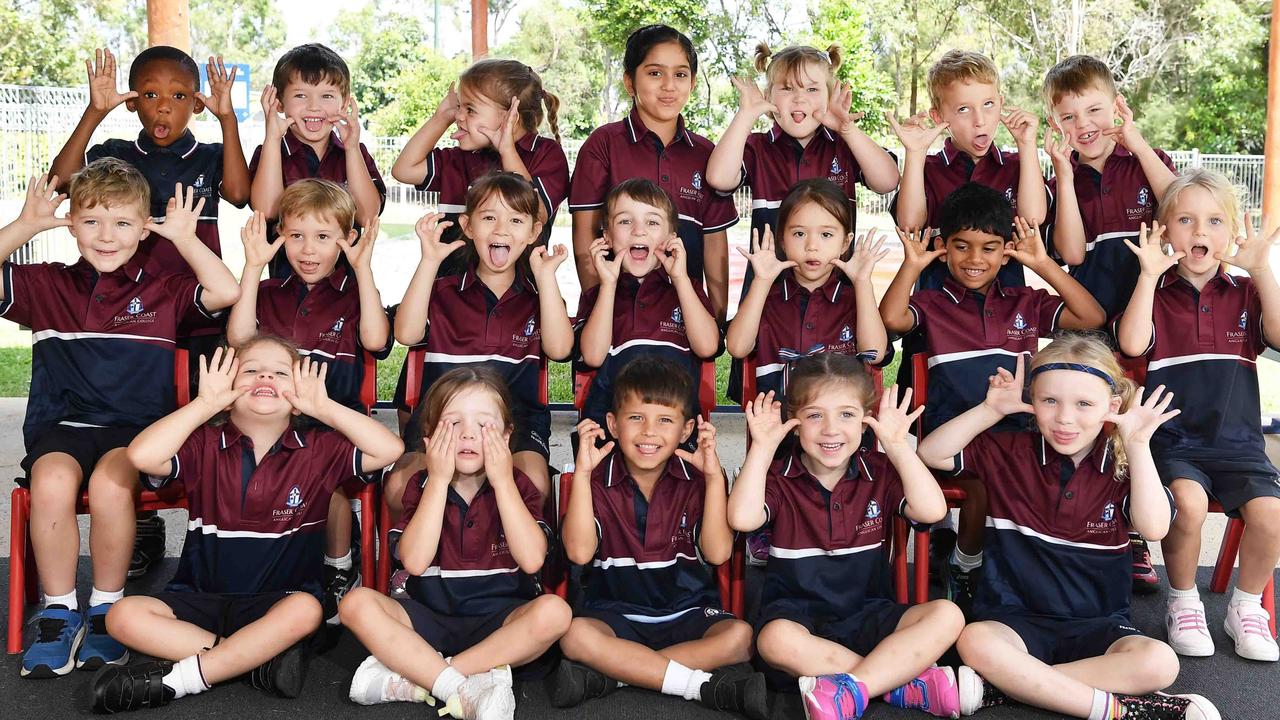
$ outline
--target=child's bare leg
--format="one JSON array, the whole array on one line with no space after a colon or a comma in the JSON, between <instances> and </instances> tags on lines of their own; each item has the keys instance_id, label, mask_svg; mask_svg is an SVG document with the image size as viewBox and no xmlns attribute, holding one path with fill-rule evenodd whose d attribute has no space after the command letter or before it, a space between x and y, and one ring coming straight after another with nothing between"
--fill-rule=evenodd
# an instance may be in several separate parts
<instances>
[{"instance_id":1,"label":"child's bare leg","mask_svg":"<svg viewBox=\"0 0 1280 720\"><path fill-rule=\"evenodd\" d=\"M116 448L105 453L96 465L90 478L88 489L91 513L90 544L94 587L100 591L113 592L123 590L131 554L133 549L136 526L134 509L136 496L140 491L138 472L129 461L124 448Z\"/></svg>"},{"instance_id":2,"label":"child's bare leg","mask_svg":"<svg viewBox=\"0 0 1280 720\"><path fill-rule=\"evenodd\" d=\"M578 617L572 620L568 631L561 640L561 648L566 658L585 664L612 679L621 681L632 686L661 691L670 659L639 643L617 638L613 630L605 623L594 618Z\"/></svg>"},{"instance_id":3,"label":"child's bare leg","mask_svg":"<svg viewBox=\"0 0 1280 720\"><path fill-rule=\"evenodd\" d=\"M562 599L554 595L543 595L518 608L509 615L501 628L452 659L452 666L464 675L478 674L502 665L520 666L535 660L566 633L572 619L572 611Z\"/></svg>"},{"instance_id":4,"label":"child's bare leg","mask_svg":"<svg viewBox=\"0 0 1280 720\"><path fill-rule=\"evenodd\" d=\"M350 553L353 527L351 508L349 499L343 489L339 488L330 497L326 530L326 556L333 559L344 558Z\"/></svg>"},{"instance_id":5,"label":"child's bare leg","mask_svg":"<svg viewBox=\"0 0 1280 720\"><path fill-rule=\"evenodd\" d=\"M147 655L174 661L200 653L213 646L216 639L214 634L195 625L176 618L170 606L158 599L146 596L128 596L114 603L107 617L107 627L111 636L130 648Z\"/></svg>"},{"instance_id":6,"label":"child's bare leg","mask_svg":"<svg viewBox=\"0 0 1280 720\"><path fill-rule=\"evenodd\" d=\"M980 555L983 549L985 534L985 524L988 504L985 484L972 478L965 478L956 482L966 491L966 498L960 506L956 548L967 555Z\"/></svg>"},{"instance_id":7,"label":"child's bare leg","mask_svg":"<svg viewBox=\"0 0 1280 720\"><path fill-rule=\"evenodd\" d=\"M550 475L546 458L535 451L518 451L513 454L513 465L526 474L538 490L544 499L551 490Z\"/></svg>"},{"instance_id":8,"label":"child's bare leg","mask_svg":"<svg viewBox=\"0 0 1280 720\"><path fill-rule=\"evenodd\" d=\"M790 620L778 619L767 623L761 630L757 639L757 649L761 657L770 665L793 676L814 676L850 672L862 658L844 646L813 635L803 626Z\"/></svg>"},{"instance_id":9,"label":"child's bare leg","mask_svg":"<svg viewBox=\"0 0 1280 720\"><path fill-rule=\"evenodd\" d=\"M721 621L711 626L702 638L677 644L657 651L662 656L690 668L696 668L709 672L727 665L747 662L751 659L752 633L751 626L739 619Z\"/></svg>"},{"instance_id":10,"label":"child's bare leg","mask_svg":"<svg viewBox=\"0 0 1280 720\"><path fill-rule=\"evenodd\" d=\"M1142 695L1164 689L1176 680L1179 670L1179 662L1173 650L1165 643L1142 636L1129 636L1118 640L1109 647L1104 655L1053 666L1053 669L1085 685L1108 692L1129 695Z\"/></svg>"},{"instance_id":11,"label":"child's bare leg","mask_svg":"<svg viewBox=\"0 0 1280 720\"><path fill-rule=\"evenodd\" d=\"M363 587L354 589L344 597L339 606L339 613L343 625L350 630L375 657L387 667L423 688L432 688L439 674L448 667L441 655L414 631L411 619L400 603L376 591Z\"/></svg>"},{"instance_id":12,"label":"child's bare leg","mask_svg":"<svg viewBox=\"0 0 1280 720\"><path fill-rule=\"evenodd\" d=\"M1171 588L1186 590L1195 588L1195 577L1200 551L1202 527L1208 511L1208 497L1201 485L1190 479L1178 478L1169 485L1178 510L1167 535L1160 541Z\"/></svg>"},{"instance_id":13,"label":"child's bare leg","mask_svg":"<svg viewBox=\"0 0 1280 720\"><path fill-rule=\"evenodd\" d=\"M1241 506L1241 515L1245 522L1245 529L1241 543L1239 557L1239 573L1236 585L1238 589L1251 594L1260 594L1273 576L1277 561L1280 557L1280 499L1272 497L1257 497Z\"/></svg>"},{"instance_id":14,"label":"child's bare leg","mask_svg":"<svg viewBox=\"0 0 1280 720\"><path fill-rule=\"evenodd\" d=\"M965 627L956 645L964 662L983 677L987 683L994 685L1010 697L1023 703L1079 718L1087 718L1091 712L1094 688L1036 659L1027 652L1025 644L1017 633L1007 626L996 622L977 622Z\"/></svg>"},{"instance_id":15,"label":"child's bare leg","mask_svg":"<svg viewBox=\"0 0 1280 720\"><path fill-rule=\"evenodd\" d=\"M30 475L31 511L29 532L42 587L46 596L59 596L74 592L80 539L75 510L80 493L82 474L79 464L67 453L49 453L38 458L32 467ZM133 515L131 511L128 515L129 522L133 523Z\"/></svg>"}]
</instances>

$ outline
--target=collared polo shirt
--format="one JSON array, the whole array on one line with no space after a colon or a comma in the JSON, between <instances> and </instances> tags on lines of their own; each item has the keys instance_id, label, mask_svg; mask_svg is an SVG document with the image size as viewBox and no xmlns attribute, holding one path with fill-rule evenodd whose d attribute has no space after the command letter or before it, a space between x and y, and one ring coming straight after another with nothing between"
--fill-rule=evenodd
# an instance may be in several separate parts
<instances>
[{"instance_id":1,"label":"collared polo shirt","mask_svg":"<svg viewBox=\"0 0 1280 720\"><path fill-rule=\"evenodd\" d=\"M751 187L751 228L762 236L765 227L769 227L777 235L776 221L779 207L793 186L803 180L822 177L840 186L848 198L856 221L856 185L864 180L861 168L846 142L828 128L821 127L804 147L794 138L786 134L776 122L768 132L749 134L743 152L741 183Z\"/></svg>"}]
</instances>

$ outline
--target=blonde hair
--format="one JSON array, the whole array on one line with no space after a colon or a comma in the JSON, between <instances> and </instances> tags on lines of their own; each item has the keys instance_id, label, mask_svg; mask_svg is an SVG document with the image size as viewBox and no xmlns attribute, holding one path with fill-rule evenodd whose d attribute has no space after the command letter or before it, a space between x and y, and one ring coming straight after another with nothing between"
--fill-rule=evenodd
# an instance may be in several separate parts
<instances>
[{"instance_id":1,"label":"blonde hair","mask_svg":"<svg viewBox=\"0 0 1280 720\"><path fill-rule=\"evenodd\" d=\"M829 45L825 52L814 47L797 45L789 46L774 54L766 43L760 42L756 47L754 63L755 69L766 76L766 87L764 93L767 98L776 84L787 79L801 80L810 65L818 65L827 71L826 84L829 96L834 90L836 85L836 73L842 62L841 48L837 45Z\"/></svg>"},{"instance_id":2,"label":"blonde hair","mask_svg":"<svg viewBox=\"0 0 1280 720\"><path fill-rule=\"evenodd\" d=\"M960 82L973 82L989 84L999 87L999 77L997 69L991 59L980 53L970 51L952 50L944 54L928 71L927 83L931 104L934 109L941 109L941 94L947 87Z\"/></svg>"},{"instance_id":3,"label":"blonde hair","mask_svg":"<svg viewBox=\"0 0 1280 720\"><path fill-rule=\"evenodd\" d=\"M354 226L356 209L355 203L349 192L342 186L327 180L310 178L295 182L284 190L280 200L279 215L282 223L286 218L308 216L330 218L337 224L344 234L350 233Z\"/></svg>"},{"instance_id":4,"label":"blonde hair","mask_svg":"<svg viewBox=\"0 0 1280 720\"><path fill-rule=\"evenodd\" d=\"M71 209L90 208L100 205L115 207L127 205L140 205L143 217L150 217L151 191L146 179L135 166L117 158L105 157L88 164L71 178L70 195Z\"/></svg>"},{"instance_id":5,"label":"blonde hair","mask_svg":"<svg viewBox=\"0 0 1280 720\"><path fill-rule=\"evenodd\" d=\"M1049 345L1035 354L1028 370L1029 376L1036 368L1052 363L1070 363L1082 365L1098 370L1112 379L1115 384L1110 389L1112 396L1118 396L1121 400L1119 412L1127 410L1136 395L1138 385L1126 375L1111 348L1099 332L1065 332L1059 334ZM1114 458L1114 475L1117 481L1127 476L1128 461L1121 438L1113 427L1102 431L1107 433L1110 450Z\"/></svg>"},{"instance_id":6,"label":"blonde hair","mask_svg":"<svg viewBox=\"0 0 1280 720\"><path fill-rule=\"evenodd\" d=\"M520 124L527 133L536 133L543 120L543 103L546 108L546 117L549 127L557 142L560 142L557 115L560 103L557 97L544 89L539 75L528 65L516 60L494 59L482 59L473 64L459 76L458 90L467 89L483 96L504 109L509 107L511 97L516 97Z\"/></svg>"},{"instance_id":7,"label":"blonde hair","mask_svg":"<svg viewBox=\"0 0 1280 720\"><path fill-rule=\"evenodd\" d=\"M1093 56L1085 55L1074 55L1059 62L1048 71L1043 82L1042 95L1050 111L1067 94L1079 94L1092 87L1096 86L1114 98L1117 93L1114 77L1106 64Z\"/></svg>"},{"instance_id":8,"label":"blonde hair","mask_svg":"<svg viewBox=\"0 0 1280 720\"><path fill-rule=\"evenodd\" d=\"M1192 187L1199 187L1210 193L1228 220L1233 240L1241 231L1241 206L1238 190L1225 175L1215 171L1202 168L1193 168L1175 178L1168 186L1157 207L1156 218L1162 225L1166 224L1168 216L1174 209L1181 194Z\"/></svg>"}]
</instances>

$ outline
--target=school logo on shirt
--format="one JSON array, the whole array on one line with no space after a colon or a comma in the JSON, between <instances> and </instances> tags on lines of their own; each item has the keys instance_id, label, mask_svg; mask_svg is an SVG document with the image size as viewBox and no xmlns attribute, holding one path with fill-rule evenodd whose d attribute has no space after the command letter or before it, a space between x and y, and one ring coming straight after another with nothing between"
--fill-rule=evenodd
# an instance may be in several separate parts
<instances>
[{"instance_id":1,"label":"school logo on shirt","mask_svg":"<svg viewBox=\"0 0 1280 720\"><path fill-rule=\"evenodd\" d=\"M1228 330L1225 334L1228 342L1237 343L1247 342L1248 336L1247 328L1249 320L1247 310L1242 310L1241 314L1238 321L1238 331L1232 331Z\"/></svg>"},{"instance_id":2,"label":"school logo on shirt","mask_svg":"<svg viewBox=\"0 0 1280 720\"><path fill-rule=\"evenodd\" d=\"M1007 339L1012 340L1020 340L1028 338L1034 338L1037 333L1037 327L1027 321L1021 313L1017 313L1010 325L1007 331Z\"/></svg>"},{"instance_id":3,"label":"school logo on shirt","mask_svg":"<svg viewBox=\"0 0 1280 720\"><path fill-rule=\"evenodd\" d=\"M535 331L536 327L535 319L532 315L525 324L523 332L525 337L531 337Z\"/></svg>"},{"instance_id":4,"label":"school logo on shirt","mask_svg":"<svg viewBox=\"0 0 1280 720\"><path fill-rule=\"evenodd\" d=\"M345 317L339 317L332 327L330 332L337 333L341 333L345 321Z\"/></svg>"},{"instance_id":5,"label":"school logo on shirt","mask_svg":"<svg viewBox=\"0 0 1280 720\"><path fill-rule=\"evenodd\" d=\"M1011 187L1007 187L1004 193L1006 200L1013 204L1014 201L1014 189Z\"/></svg>"},{"instance_id":6,"label":"school logo on shirt","mask_svg":"<svg viewBox=\"0 0 1280 720\"><path fill-rule=\"evenodd\" d=\"M694 171L691 182L692 187L696 190L702 190L702 174L698 171Z\"/></svg>"},{"instance_id":7,"label":"school logo on shirt","mask_svg":"<svg viewBox=\"0 0 1280 720\"><path fill-rule=\"evenodd\" d=\"M294 485L290 490L286 499L286 506L290 508L298 508L302 503L302 498L299 486Z\"/></svg>"},{"instance_id":8,"label":"school logo on shirt","mask_svg":"<svg viewBox=\"0 0 1280 720\"><path fill-rule=\"evenodd\" d=\"M681 308L677 307L673 309L671 316L671 321L677 324L682 324L682 313Z\"/></svg>"},{"instance_id":9,"label":"school logo on shirt","mask_svg":"<svg viewBox=\"0 0 1280 720\"><path fill-rule=\"evenodd\" d=\"M838 161L838 159L833 157L830 168L830 174L836 175L842 172L842 169Z\"/></svg>"},{"instance_id":10,"label":"school logo on shirt","mask_svg":"<svg viewBox=\"0 0 1280 720\"><path fill-rule=\"evenodd\" d=\"M1139 189L1137 196L1137 204L1141 207L1145 207L1149 204L1150 198L1150 190L1146 186Z\"/></svg>"},{"instance_id":11,"label":"school logo on shirt","mask_svg":"<svg viewBox=\"0 0 1280 720\"><path fill-rule=\"evenodd\" d=\"M272 510L273 519L278 520L284 520L295 516L302 512L305 504L300 486L295 484L291 487L286 496L284 503L285 507Z\"/></svg>"},{"instance_id":12,"label":"school logo on shirt","mask_svg":"<svg viewBox=\"0 0 1280 720\"><path fill-rule=\"evenodd\" d=\"M525 324L512 334L512 342L515 347L523 349L528 347L532 339L537 333L536 317L531 315Z\"/></svg>"},{"instance_id":13,"label":"school logo on shirt","mask_svg":"<svg viewBox=\"0 0 1280 720\"><path fill-rule=\"evenodd\" d=\"M118 326L130 324L134 325L138 324L155 322L158 314L154 311L146 311L143 303L140 297L136 296L129 301L124 309L124 314L119 314L113 317L112 322L113 326Z\"/></svg>"},{"instance_id":14,"label":"school logo on shirt","mask_svg":"<svg viewBox=\"0 0 1280 720\"><path fill-rule=\"evenodd\" d=\"M1113 502L1109 502L1104 506L1101 517L1103 522L1111 522L1115 516L1115 505Z\"/></svg>"},{"instance_id":15,"label":"school logo on shirt","mask_svg":"<svg viewBox=\"0 0 1280 720\"><path fill-rule=\"evenodd\" d=\"M838 338L840 342L845 343L850 342L853 338L853 333L851 328L849 325L845 325L841 330Z\"/></svg>"},{"instance_id":16,"label":"school logo on shirt","mask_svg":"<svg viewBox=\"0 0 1280 720\"><path fill-rule=\"evenodd\" d=\"M1248 318L1248 314L1246 309L1241 313L1238 324L1239 329L1243 330L1247 328Z\"/></svg>"},{"instance_id":17,"label":"school logo on shirt","mask_svg":"<svg viewBox=\"0 0 1280 720\"><path fill-rule=\"evenodd\" d=\"M687 511L683 511L678 526L671 537L670 542L674 545L693 542L693 529L691 524L688 520L688 515Z\"/></svg>"},{"instance_id":18,"label":"school logo on shirt","mask_svg":"<svg viewBox=\"0 0 1280 720\"><path fill-rule=\"evenodd\" d=\"M204 187L205 181L205 174L200 174L197 178L192 184L192 187L198 189Z\"/></svg>"},{"instance_id":19,"label":"school logo on shirt","mask_svg":"<svg viewBox=\"0 0 1280 720\"><path fill-rule=\"evenodd\" d=\"M1013 322L1013 326L1015 329L1020 331L1026 329L1026 324L1025 320L1022 315L1019 313L1017 313Z\"/></svg>"},{"instance_id":20,"label":"school logo on shirt","mask_svg":"<svg viewBox=\"0 0 1280 720\"><path fill-rule=\"evenodd\" d=\"M144 307L140 297L135 296L128 304L126 307L126 312L131 315L138 315L144 311Z\"/></svg>"},{"instance_id":21,"label":"school logo on shirt","mask_svg":"<svg viewBox=\"0 0 1280 720\"><path fill-rule=\"evenodd\" d=\"M874 499L869 501L868 505L867 505L865 517L869 520L873 520L879 517L881 513L878 503Z\"/></svg>"}]
</instances>

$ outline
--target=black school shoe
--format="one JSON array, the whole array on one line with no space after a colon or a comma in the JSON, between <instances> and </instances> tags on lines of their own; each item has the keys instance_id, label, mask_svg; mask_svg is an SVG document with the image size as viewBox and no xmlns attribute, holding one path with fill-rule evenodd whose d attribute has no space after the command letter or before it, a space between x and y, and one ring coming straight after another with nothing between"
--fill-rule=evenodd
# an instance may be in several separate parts
<instances>
[{"instance_id":1,"label":"black school shoe","mask_svg":"<svg viewBox=\"0 0 1280 720\"><path fill-rule=\"evenodd\" d=\"M600 672L582 664L563 659L554 672L547 677L544 684L552 706L558 708L574 707L589 699L601 697L619 688L617 681L609 678Z\"/></svg>"},{"instance_id":2,"label":"black school shoe","mask_svg":"<svg viewBox=\"0 0 1280 720\"><path fill-rule=\"evenodd\" d=\"M323 569L323 581L325 588L322 606L325 625L335 626L340 624L338 613L338 606L344 596L361 583L361 576L357 568L341 569L336 567L325 565Z\"/></svg>"},{"instance_id":3,"label":"black school shoe","mask_svg":"<svg viewBox=\"0 0 1280 720\"><path fill-rule=\"evenodd\" d=\"M164 518L152 511L148 513L140 513L136 521L136 532L133 552L127 574L130 579L142 577L160 560L164 557L166 534Z\"/></svg>"},{"instance_id":4,"label":"black school shoe","mask_svg":"<svg viewBox=\"0 0 1280 720\"><path fill-rule=\"evenodd\" d=\"M702 685L700 692L700 701L704 706L716 710L741 713L754 720L768 720L767 690L765 677L762 673L739 670L729 670L721 669L712 673L711 678Z\"/></svg>"},{"instance_id":5,"label":"black school shoe","mask_svg":"<svg viewBox=\"0 0 1280 720\"><path fill-rule=\"evenodd\" d=\"M148 708L157 708L170 703L174 699L175 691L163 684L162 678L172 670L173 663L166 661L150 661L127 666L106 666L99 670L92 679L90 689L93 711L99 713L113 713Z\"/></svg>"},{"instance_id":6,"label":"black school shoe","mask_svg":"<svg viewBox=\"0 0 1280 720\"><path fill-rule=\"evenodd\" d=\"M256 689L285 698L296 698L300 696L305 680L309 664L304 640L292 646L253 670L244 676L245 682Z\"/></svg>"}]
</instances>

